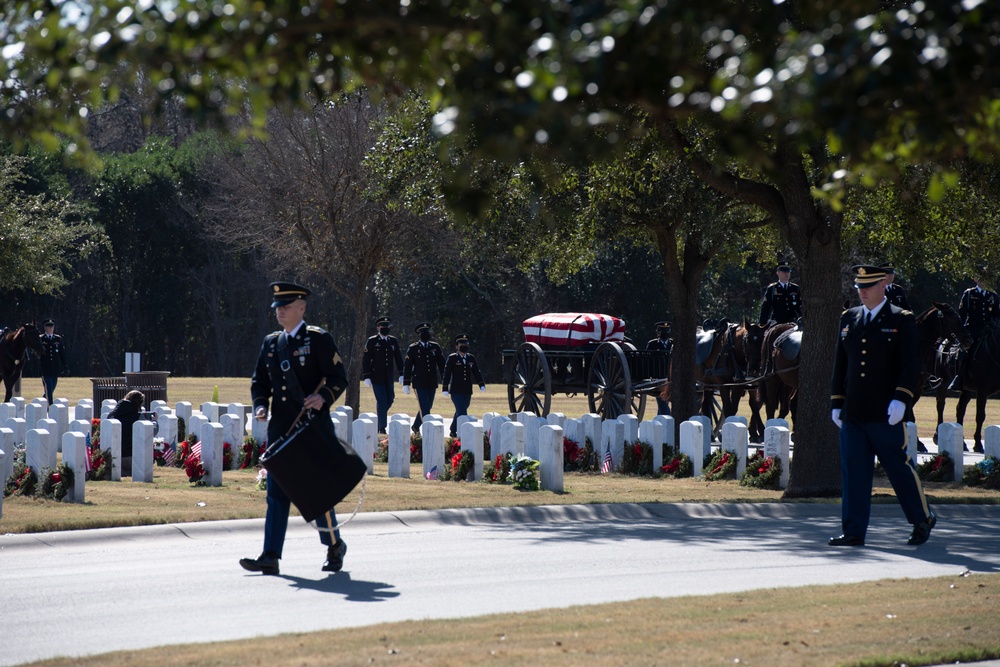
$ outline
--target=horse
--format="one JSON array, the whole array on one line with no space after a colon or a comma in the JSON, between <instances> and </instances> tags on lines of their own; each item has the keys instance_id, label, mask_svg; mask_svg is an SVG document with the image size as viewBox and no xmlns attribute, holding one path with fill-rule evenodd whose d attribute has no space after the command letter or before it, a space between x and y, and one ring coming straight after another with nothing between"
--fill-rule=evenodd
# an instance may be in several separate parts
<instances>
[{"instance_id":1,"label":"horse","mask_svg":"<svg viewBox=\"0 0 1000 667\"><path fill-rule=\"evenodd\" d=\"M0 338L0 371L5 387L5 397L4 402L9 402L13 394L14 388L21 376L26 358L26 350L31 349L41 357L40 333L35 324L31 323L26 323L16 329L8 331Z\"/></svg>"},{"instance_id":2,"label":"horse","mask_svg":"<svg viewBox=\"0 0 1000 667\"><path fill-rule=\"evenodd\" d=\"M967 350L972 346L974 340L958 313L949 303L933 302L932 306L916 317L921 365L920 382L913 403L914 407L923 393L933 393L936 399L937 417L937 425L942 423L948 387L956 372L955 359L958 349ZM906 421L915 421L912 407L907 410Z\"/></svg>"},{"instance_id":3,"label":"horse","mask_svg":"<svg viewBox=\"0 0 1000 667\"><path fill-rule=\"evenodd\" d=\"M743 367L748 378L761 377L761 354L763 339L769 325L752 323L745 317L735 334L735 345L734 349L737 360ZM751 414L748 431L750 440L754 442L763 442L764 423L760 416L760 410L763 404L761 399L760 382L756 382L748 394L748 398Z\"/></svg>"},{"instance_id":4,"label":"horse","mask_svg":"<svg viewBox=\"0 0 1000 667\"><path fill-rule=\"evenodd\" d=\"M966 408L974 393L976 397L976 428L974 438L974 451L983 453L982 436L983 424L985 420L987 399L1000 389L1000 321L994 319L983 336L972 345L964 362L958 370L962 383L962 389L956 410L956 421L963 425Z\"/></svg>"},{"instance_id":5,"label":"horse","mask_svg":"<svg viewBox=\"0 0 1000 667\"><path fill-rule=\"evenodd\" d=\"M745 372L736 355L736 331L739 327L724 318L717 323L714 330L702 330L697 334L695 380L704 388L701 409L701 414L713 417L715 411L714 390L718 388L722 404L722 416L716 421L720 424L727 417L736 414L739 402L744 392L743 386L732 386L743 380Z\"/></svg>"},{"instance_id":6,"label":"horse","mask_svg":"<svg viewBox=\"0 0 1000 667\"><path fill-rule=\"evenodd\" d=\"M797 331L797 324L793 322L774 325L766 330L761 346L762 372L762 381L760 385L761 401L764 405L768 420L775 417L784 418L790 413L794 422L797 401L798 377L798 361L797 348L794 352L782 351L783 344L796 342L792 336Z\"/></svg>"}]
</instances>

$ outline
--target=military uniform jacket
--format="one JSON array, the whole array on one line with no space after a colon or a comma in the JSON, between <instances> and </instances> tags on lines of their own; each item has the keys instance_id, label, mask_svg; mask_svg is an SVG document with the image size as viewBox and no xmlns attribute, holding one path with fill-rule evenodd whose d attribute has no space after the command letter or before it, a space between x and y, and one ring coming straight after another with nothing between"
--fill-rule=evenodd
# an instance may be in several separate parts
<instances>
[{"instance_id":1,"label":"military uniform jacket","mask_svg":"<svg viewBox=\"0 0 1000 667\"><path fill-rule=\"evenodd\" d=\"M58 376L62 370L66 368L65 352L61 336L57 334L53 334L51 338L44 334L40 334L40 341L42 353L41 356L41 375L48 377Z\"/></svg>"},{"instance_id":2,"label":"military uniform jacket","mask_svg":"<svg viewBox=\"0 0 1000 667\"><path fill-rule=\"evenodd\" d=\"M304 397L314 392L322 379L326 383L318 392L324 399L323 411L329 411L330 407L347 387L346 371L331 334L321 328L302 324L295 336L288 339L288 355L293 371L299 382ZM287 431L303 407L290 393L281 370L278 343L280 330L265 336L251 382L251 394L255 413L259 407L267 408L270 402L271 420L268 429L268 441L272 442Z\"/></svg>"},{"instance_id":3,"label":"military uniform jacket","mask_svg":"<svg viewBox=\"0 0 1000 667\"><path fill-rule=\"evenodd\" d=\"M403 365L403 384L425 389L432 389L437 388L439 374L443 375L445 366L445 356L438 343L431 341L424 343L420 341L412 343L408 348Z\"/></svg>"},{"instance_id":4,"label":"military uniform jacket","mask_svg":"<svg viewBox=\"0 0 1000 667\"><path fill-rule=\"evenodd\" d=\"M759 323L764 324L771 320L780 323L792 322L802 316L802 308L800 287L794 283L788 283L786 287L782 287L780 282L773 282L765 290L762 302Z\"/></svg>"},{"instance_id":5,"label":"military uniform jacket","mask_svg":"<svg viewBox=\"0 0 1000 667\"><path fill-rule=\"evenodd\" d=\"M980 336L993 318L1000 316L1000 302L996 293L988 290L981 292L976 288L969 288L963 294L960 301L959 314L963 324L971 330L974 336Z\"/></svg>"},{"instance_id":6,"label":"military uniform jacket","mask_svg":"<svg viewBox=\"0 0 1000 667\"><path fill-rule=\"evenodd\" d=\"M646 350L660 351L664 353L661 360L658 354L656 360L651 360L650 369L653 373L655 377L665 378L669 376L669 363L673 345L672 338L665 341L655 338L647 342Z\"/></svg>"},{"instance_id":7,"label":"military uniform jacket","mask_svg":"<svg viewBox=\"0 0 1000 667\"><path fill-rule=\"evenodd\" d=\"M473 391L473 384L480 387L484 384L478 364L474 356L467 353L464 358L458 353L452 353L446 360L442 384L445 390L457 395L471 395Z\"/></svg>"},{"instance_id":8,"label":"military uniform jacket","mask_svg":"<svg viewBox=\"0 0 1000 667\"><path fill-rule=\"evenodd\" d=\"M887 285L885 291L887 300L892 304L904 310L910 310L910 308L906 294L903 288L894 283L891 285Z\"/></svg>"},{"instance_id":9,"label":"military uniform jacket","mask_svg":"<svg viewBox=\"0 0 1000 667\"><path fill-rule=\"evenodd\" d=\"M883 422L887 420L887 407L892 400L899 400L908 406L912 405L917 387L920 371L920 360L915 315L886 302L868 326L863 325L864 308L860 306L845 311L841 318L832 385L832 408L841 408L841 419L859 422Z\"/></svg>"},{"instance_id":10,"label":"military uniform jacket","mask_svg":"<svg viewBox=\"0 0 1000 667\"><path fill-rule=\"evenodd\" d=\"M368 379L377 384L391 384L395 382L399 374L402 374L403 362L401 351L397 338L390 336L384 338L378 334L367 338L363 359L362 379ZM399 368L400 373L393 372Z\"/></svg>"}]
</instances>

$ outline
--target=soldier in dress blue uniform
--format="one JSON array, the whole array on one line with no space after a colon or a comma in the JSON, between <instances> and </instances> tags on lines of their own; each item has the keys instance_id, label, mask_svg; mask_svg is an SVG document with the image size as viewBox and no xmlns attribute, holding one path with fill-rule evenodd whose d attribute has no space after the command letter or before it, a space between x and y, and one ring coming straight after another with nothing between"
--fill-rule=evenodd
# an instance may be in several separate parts
<instances>
[{"instance_id":1,"label":"soldier in dress blue uniform","mask_svg":"<svg viewBox=\"0 0 1000 667\"><path fill-rule=\"evenodd\" d=\"M437 342L431 340L431 327L429 322L423 322L414 327L419 339L408 347L403 364L403 392L409 394L411 385L415 390L418 398L419 410L412 427L413 433L419 433L424 416L431 413L439 378L444 375L445 355Z\"/></svg>"},{"instance_id":2,"label":"soldier in dress blue uniform","mask_svg":"<svg viewBox=\"0 0 1000 667\"><path fill-rule=\"evenodd\" d=\"M251 383L251 391L256 419L266 420L270 403L271 416L267 431L268 442L274 442L291 428L303 408L319 411L317 428L334 428L329 416L330 407L347 387L347 375L332 335L321 328L307 325L303 320L310 290L294 283L278 282L271 284L271 305L283 330L265 336ZM267 506L263 552L257 559L245 558L239 561L244 570L278 575L291 501L271 475L267 479ZM327 557L322 570L336 573L342 568L346 547L337 529L332 536L329 531L319 530L320 540L327 548ZM281 362L280 345L287 345L291 369L298 381L298 387L293 389L285 382ZM331 508L316 520L320 529L336 525L335 509ZM302 394L313 391L304 397L294 395L296 389Z\"/></svg>"},{"instance_id":3,"label":"soldier in dress blue uniform","mask_svg":"<svg viewBox=\"0 0 1000 667\"><path fill-rule=\"evenodd\" d=\"M971 335L978 340L988 329L992 320L1000 316L1000 301L996 292L987 289L985 280L980 275L975 277L976 286L964 291L960 300L959 315L964 325L968 328Z\"/></svg>"},{"instance_id":4,"label":"soldier in dress blue uniform","mask_svg":"<svg viewBox=\"0 0 1000 667\"><path fill-rule=\"evenodd\" d=\"M847 310L842 314L832 385L832 419L840 429L839 440L842 476L842 534L829 540L831 546L864 546L869 521L875 457L882 463L908 521L914 526L907 544L918 545L927 541L937 519L929 509L917 472L906 452L904 427L901 423L907 406L912 405L920 374L920 359L914 313L888 303L885 293L885 272L878 266L860 265L852 268L861 305Z\"/></svg>"},{"instance_id":5,"label":"soldier in dress blue uniform","mask_svg":"<svg viewBox=\"0 0 1000 667\"><path fill-rule=\"evenodd\" d=\"M656 337L648 341L646 349L663 353L662 363L655 363L652 376L660 378L667 378L669 374L670 356L673 344L670 336L672 327L670 322L662 321L655 324ZM657 393L656 400L658 409L657 414L662 415L671 415L669 401L662 398Z\"/></svg>"},{"instance_id":6,"label":"soldier in dress blue uniform","mask_svg":"<svg viewBox=\"0 0 1000 667\"><path fill-rule=\"evenodd\" d=\"M780 262L776 268L777 281L768 285L764 291L759 319L760 324L793 322L802 316L802 310L801 293L799 285L790 282L791 266L784 262Z\"/></svg>"},{"instance_id":7,"label":"soldier in dress blue uniform","mask_svg":"<svg viewBox=\"0 0 1000 667\"><path fill-rule=\"evenodd\" d=\"M885 289L886 297L890 303L904 310L911 310L905 291L902 287L894 283L894 278L895 274L894 267L890 264L882 264L881 267L884 271L886 275L886 285Z\"/></svg>"},{"instance_id":8,"label":"soldier in dress blue uniform","mask_svg":"<svg viewBox=\"0 0 1000 667\"><path fill-rule=\"evenodd\" d=\"M376 320L377 334L367 338L363 359L362 377L365 385L372 389L376 399L378 426L378 433L386 433L389 410L394 402L394 382L398 371L398 382L403 383L402 369L403 361L399 343L396 337L389 335L392 321L387 317L381 317Z\"/></svg>"},{"instance_id":9,"label":"soldier in dress blue uniform","mask_svg":"<svg viewBox=\"0 0 1000 667\"><path fill-rule=\"evenodd\" d=\"M469 340L466 334L461 334L453 339L456 352L450 355L446 361L442 384L443 388L442 396L450 396L455 407L455 411L450 430L450 435L455 438L457 431L457 421L460 416L465 415L471 402L473 382L479 386L481 392L485 392L486 388L477 362L474 356L468 353L469 347Z\"/></svg>"},{"instance_id":10,"label":"soldier in dress blue uniform","mask_svg":"<svg viewBox=\"0 0 1000 667\"><path fill-rule=\"evenodd\" d=\"M42 351L40 363L45 396L50 406L53 402L55 390L60 372L68 372L65 353L65 348L61 336L54 333L55 322L51 318L43 321L44 333L39 336Z\"/></svg>"}]
</instances>

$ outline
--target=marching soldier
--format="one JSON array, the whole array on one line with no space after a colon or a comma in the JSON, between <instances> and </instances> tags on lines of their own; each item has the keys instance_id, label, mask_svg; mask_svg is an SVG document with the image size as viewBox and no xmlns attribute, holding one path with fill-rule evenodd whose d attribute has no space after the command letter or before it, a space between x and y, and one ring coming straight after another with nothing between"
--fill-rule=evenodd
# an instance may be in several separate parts
<instances>
[{"instance_id":1,"label":"marching soldier","mask_svg":"<svg viewBox=\"0 0 1000 667\"><path fill-rule=\"evenodd\" d=\"M398 339L389 334L391 327L391 320L387 317L381 317L376 320L377 334L367 338L363 359L363 370L362 375L365 386L372 388L377 405L378 433L386 433L389 410L394 402L394 382L398 371L398 380L401 385L403 381L402 371L403 361Z\"/></svg>"},{"instance_id":2,"label":"marching soldier","mask_svg":"<svg viewBox=\"0 0 1000 667\"><path fill-rule=\"evenodd\" d=\"M293 283L277 282L271 284L271 306L282 329L265 336L251 383L251 390L256 420L267 420L269 403L271 415L267 430L268 443L276 441L291 428L303 408L320 411L315 420L318 428L334 428L328 415L331 406L347 387L347 375L332 335L321 328L307 325L304 321L306 302L311 290ZM242 558L239 563L245 570L277 576L289 517L290 499L271 474L267 476L267 505L263 551L258 558ZM316 519L321 543L327 547L327 556L322 571L337 572L342 568L346 547L338 530L333 530L333 538L328 530L321 530L336 525L335 509L331 508ZM286 372L293 374L295 382L290 382L285 376ZM315 390L322 380L326 382L314 393L304 394Z\"/></svg>"},{"instance_id":3,"label":"marching soldier","mask_svg":"<svg viewBox=\"0 0 1000 667\"><path fill-rule=\"evenodd\" d=\"M51 406L53 402L55 390L60 372L68 373L65 352L65 348L61 336L54 333L55 322L51 318L43 321L44 333L39 336L42 351L40 363L45 397Z\"/></svg>"},{"instance_id":4,"label":"marching soldier","mask_svg":"<svg viewBox=\"0 0 1000 667\"><path fill-rule=\"evenodd\" d=\"M768 285L764 292L759 319L760 324L793 322L802 316L801 291L799 285L790 282L790 276L791 266L784 262L780 262L776 268L777 281Z\"/></svg>"},{"instance_id":5,"label":"marching soldier","mask_svg":"<svg viewBox=\"0 0 1000 667\"><path fill-rule=\"evenodd\" d=\"M888 303L885 293L885 273L879 266L852 266L861 305L844 311L841 319L832 386L832 419L840 429L839 437L842 477L842 535L828 539L831 546L864 546L869 523L875 456L881 462L907 519L914 526L907 544L918 545L926 542L937 519L929 509L916 469L906 453L903 419L907 406L912 406L920 374L919 345L914 313Z\"/></svg>"},{"instance_id":6,"label":"marching soldier","mask_svg":"<svg viewBox=\"0 0 1000 667\"><path fill-rule=\"evenodd\" d=\"M670 336L671 332L671 323L666 321L656 322L655 328L656 338L648 341L646 350L662 352L662 360L658 359L654 366L655 377L665 378L669 377L670 357L673 344ZM671 415L669 401L662 399L658 393L656 399L658 410L657 414L664 415Z\"/></svg>"},{"instance_id":7,"label":"marching soldier","mask_svg":"<svg viewBox=\"0 0 1000 667\"><path fill-rule=\"evenodd\" d=\"M890 264L883 264L880 268L884 269L886 276L886 289L885 287L886 297L890 303L904 310L911 310L905 291L902 287L894 283L894 267Z\"/></svg>"},{"instance_id":8,"label":"marching soldier","mask_svg":"<svg viewBox=\"0 0 1000 667\"><path fill-rule=\"evenodd\" d=\"M419 411L412 427L413 432L419 434L424 415L429 414L432 408L437 387L439 375L443 375L445 366L445 357L438 343L430 340L431 332L430 322L421 322L415 329L419 339L408 347L403 366L403 392L409 395L411 386L415 389L418 399Z\"/></svg>"},{"instance_id":9,"label":"marching soldier","mask_svg":"<svg viewBox=\"0 0 1000 667\"><path fill-rule=\"evenodd\" d=\"M450 430L451 437L455 437L457 432L457 421L459 417L466 414L471 401L473 381L479 386L481 392L485 392L486 388L477 362L474 356L468 353L469 347L469 338L464 334L454 337L456 352L450 355L446 361L442 384L443 388L442 396L450 396L455 407L455 411Z\"/></svg>"}]
</instances>

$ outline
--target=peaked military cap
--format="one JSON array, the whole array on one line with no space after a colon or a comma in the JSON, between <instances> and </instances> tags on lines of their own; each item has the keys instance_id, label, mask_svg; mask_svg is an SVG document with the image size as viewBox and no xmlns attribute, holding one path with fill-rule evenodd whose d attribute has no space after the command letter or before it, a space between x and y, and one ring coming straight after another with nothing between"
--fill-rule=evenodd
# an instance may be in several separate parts
<instances>
[{"instance_id":1,"label":"peaked military cap","mask_svg":"<svg viewBox=\"0 0 1000 667\"><path fill-rule=\"evenodd\" d=\"M454 344L468 343L469 339L467 335L463 333L464 334L460 334L453 339Z\"/></svg>"},{"instance_id":2,"label":"peaked military cap","mask_svg":"<svg viewBox=\"0 0 1000 667\"><path fill-rule=\"evenodd\" d=\"M776 271L791 271L791 266L784 259L780 259L776 267Z\"/></svg>"},{"instance_id":3,"label":"peaked military cap","mask_svg":"<svg viewBox=\"0 0 1000 667\"><path fill-rule=\"evenodd\" d=\"M421 322L415 327L414 331L417 333L424 331L430 331L431 327L429 322Z\"/></svg>"},{"instance_id":4,"label":"peaked military cap","mask_svg":"<svg viewBox=\"0 0 1000 667\"><path fill-rule=\"evenodd\" d=\"M391 326L391 319L386 316L382 316L377 319L375 323L377 327L386 326Z\"/></svg>"},{"instance_id":5,"label":"peaked military cap","mask_svg":"<svg viewBox=\"0 0 1000 667\"><path fill-rule=\"evenodd\" d=\"M854 281L855 287L860 288L872 286L885 278L886 274L882 267L870 265L856 265L850 268L855 276Z\"/></svg>"},{"instance_id":6,"label":"peaked military cap","mask_svg":"<svg viewBox=\"0 0 1000 667\"><path fill-rule=\"evenodd\" d=\"M271 308L287 305L299 299L305 299L312 293L309 289L300 285L288 282L275 282L270 284L271 294L273 300L271 304Z\"/></svg>"},{"instance_id":7,"label":"peaked military cap","mask_svg":"<svg viewBox=\"0 0 1000 667\"><path fill-rule=\"evenodd\" d=\"M657 330L664 329L669 331L671 328L671 323L667 321L656 322L655 327Z\"/></svg>"},{"instance_id":8,"label":"peaked military cap","mask_svg":"<svg viewBox=\"0 0 1000 667\"><path fill-rule=\"evenodd\" d=\"M47 319L43 322L43 326L54 326L55 324L54 320L50 318L51 319Z\"/></svg>"},{"instance_id":9,"label":"peaked military cap","mask_svg":"<svg viewBox=\"0 0 1000 667\"><path fill-rule=\"evenodd\" d=\"M886 274L893 274L895 273L893 265L890 263L886 263L879 266Z\"/></svg>"}]
</instances>

